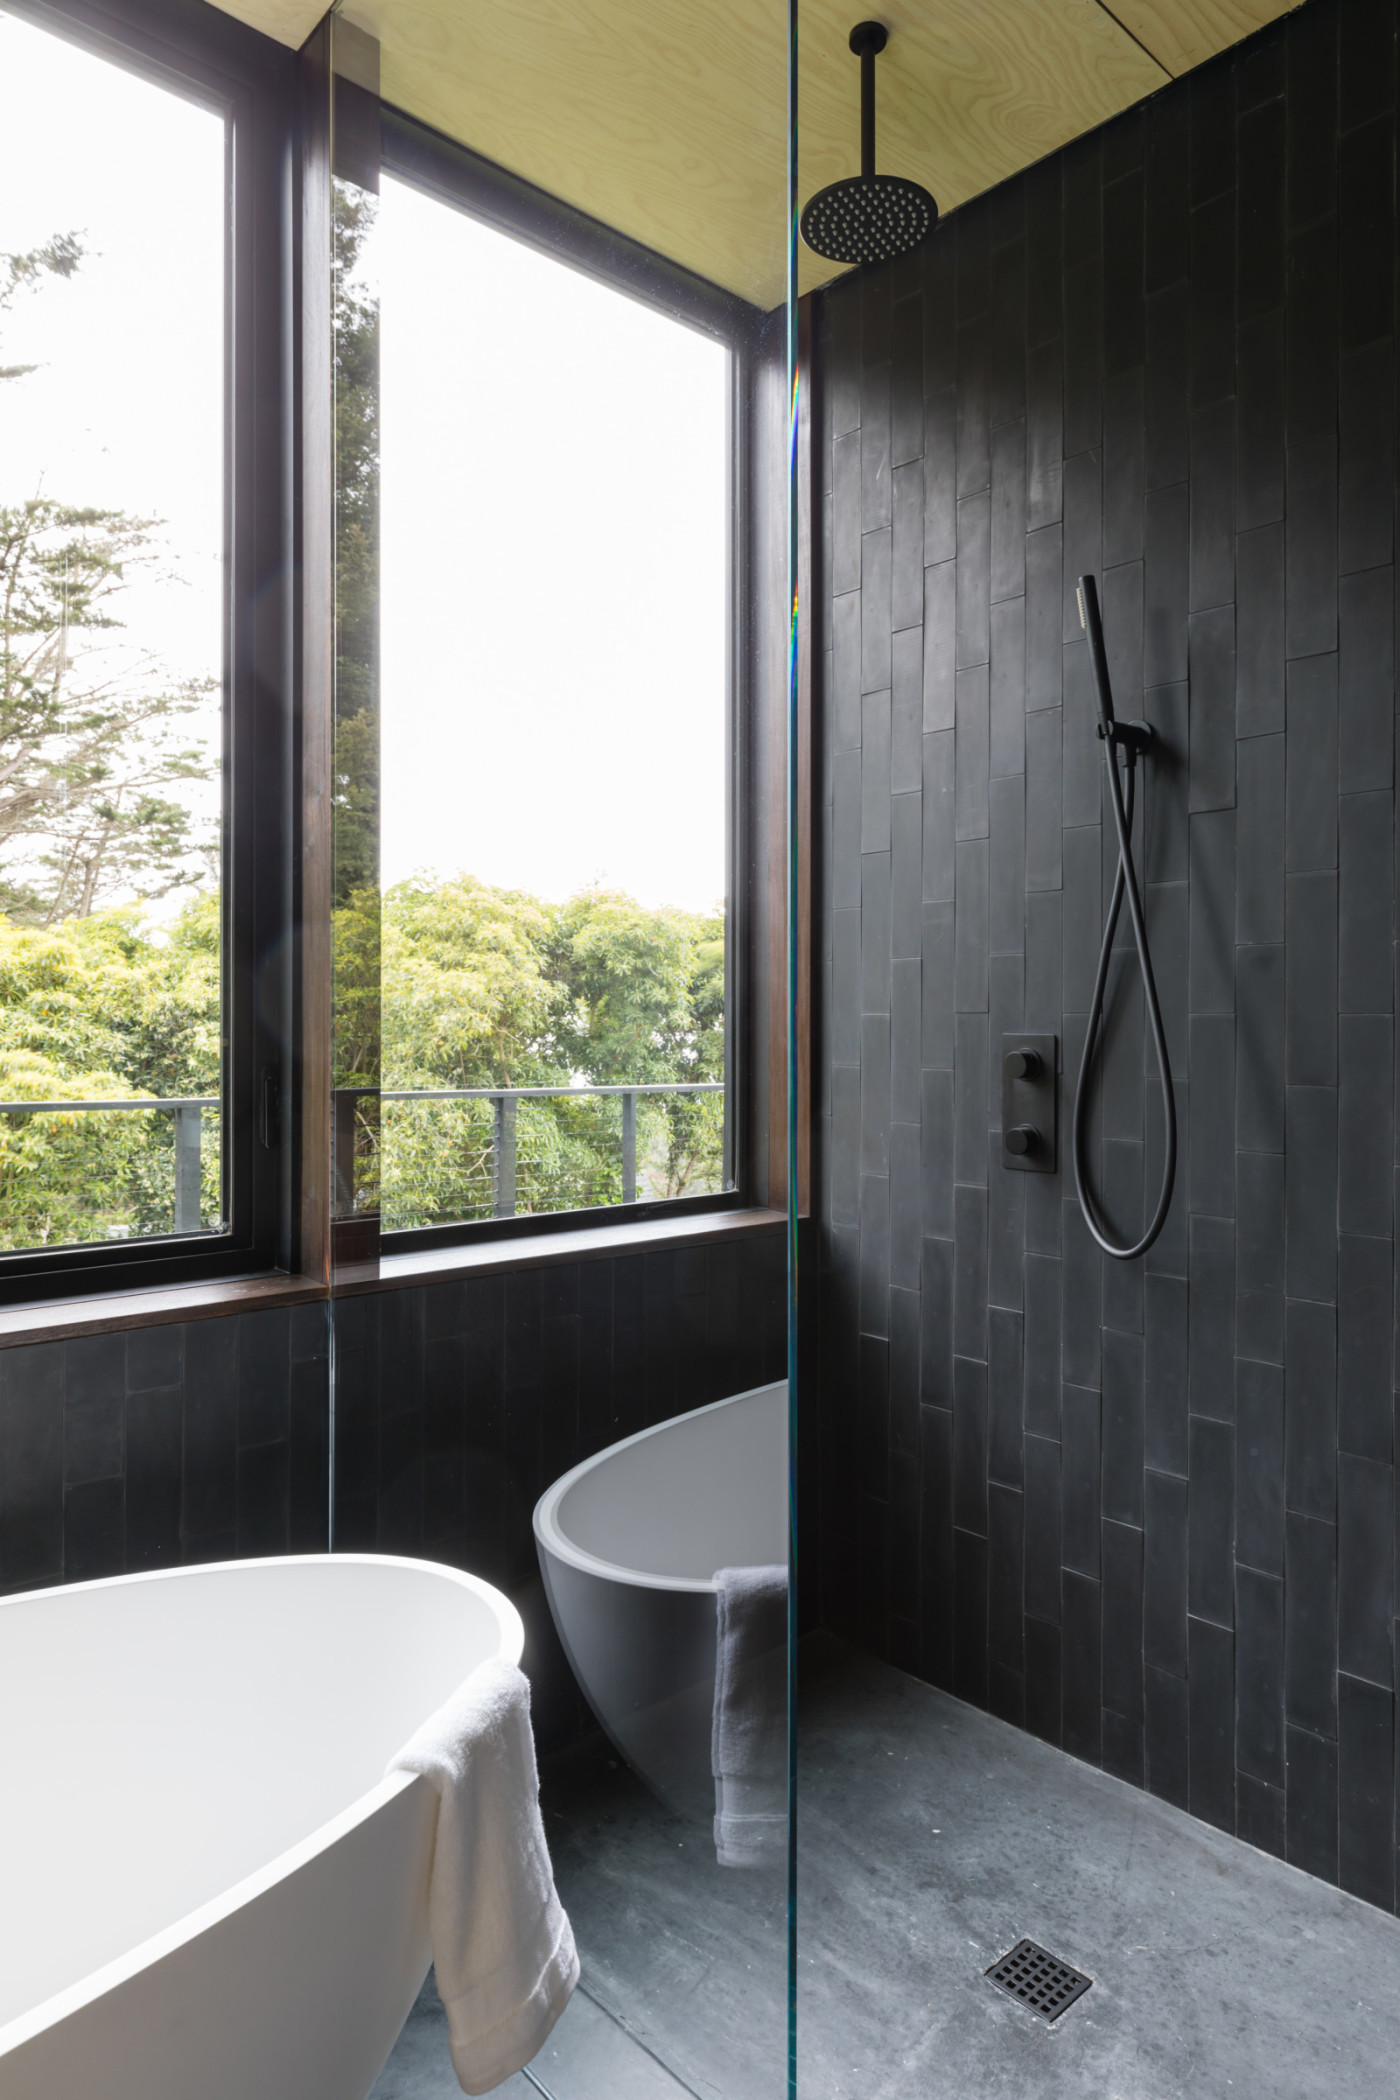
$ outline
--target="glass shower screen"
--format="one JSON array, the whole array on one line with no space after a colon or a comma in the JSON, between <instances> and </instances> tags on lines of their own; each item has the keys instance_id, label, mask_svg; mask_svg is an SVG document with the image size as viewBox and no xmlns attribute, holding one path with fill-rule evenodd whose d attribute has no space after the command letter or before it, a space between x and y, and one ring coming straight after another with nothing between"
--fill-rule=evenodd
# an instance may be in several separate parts
<instances>
[{"instance_id":1,"label":"glass shower screen","mask_svg":"<svg viewBox=\"0 0 1400 2100\"><path fill-rule=\"evenodd\" d=\"M335 1547L449 1559L500 1586L523 1613L547 1838L582 1960L581 1985L539 2057L505 2090L602 2100L625 2094L779 2100L789 2081L788 1669L789 1521L785 1134L788 655L788 26L785 0L729 9L611 7L510 14L467 0L422 40L333 18L332 320L335 388L334 1033ZM400 2048L448 2057L431 1978Z\"/></svg>"}]
</instances>

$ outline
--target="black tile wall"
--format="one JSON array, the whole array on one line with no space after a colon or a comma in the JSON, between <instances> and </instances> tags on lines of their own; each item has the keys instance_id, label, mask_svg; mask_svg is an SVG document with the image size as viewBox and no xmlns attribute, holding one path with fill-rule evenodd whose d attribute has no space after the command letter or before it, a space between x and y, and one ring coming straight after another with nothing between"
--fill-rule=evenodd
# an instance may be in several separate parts
<instances>
[{"instance_id":1,"label":"black tile wall","mask_svg":"<svg viewBox=\"0 0 1400 2100\"><path fill-rule=\"evenodd\" d=\"M328 1319L325 1306L310 1304L0 1351L0 1590L13 1591L200 1561L325 1549L329 1504L327 1443Z\"/></svg>"},{"instance_id":2,"label":"black tile wall","mask_svg":"<svg viewBox=\"0 0 1400 2100\"><path fill-rule=\"evenodd\" d=\"M813 375L833 541L830 630L861 638L849 672L865 710L819 696L829 787L817 852L821 914L820 1597L826 1619L965 1697L1388 1909L1396 1898L1394 1339L1396 1142L1394 404L1396 1L1309 0L1303 8L1132 113L945 219L918 265L848 277L820 297ZM999 1038L1022 1025L1062 1039L1062 1155L1111 859L1074 579L1099 570L1119 712L1150 718L1162 741L1144 787L1147 906L1183 1131L1177 1193L1164 1234L1142 1265L1104 1263L1086 1235L1067 1178L1006 1173L999 1152ZM1161 1151L1154 1070L1131 977L1117 996L1092 1141L1096 1172L1123 1227L1137 1221ZM888 400L903 402L897 499L899 613L891 614L885 472ZM902 1375L898 1435L872 1380L898 1328ZM888 734L890 675L900 691L898 740ZM921 514L925 587L912 580Z\"/></svg>"},{"instance_id":3,"label":"black tile wall","mask_svg":"<svg viewBox=\"0 0 1400 2100\"><path fill-rule=\"evenodd\" d=\"M507 1590L525 1618L537 1736L545 1746L567 1739L585 1723L585 1711L552 1627L540 1584L532 1527L533 1504L554 1479L606 1445L678 1413L786 1375L786 1238L779 1227L735 1241L543 1268L342 1299L335 1303L336 1427L335 1544L338 1550L407 1554L462 1565ZM896 1314L886 1330L868 1340L854 1371L869 1411L860 1431L862 1481L873 1502L888 1501L895 1416L890 1397L890 1357L896 1335L908 1346L908 1323ZM918 1467L917 1389L901 1442L902 1463Z\"/></svg>"}]
</instances>

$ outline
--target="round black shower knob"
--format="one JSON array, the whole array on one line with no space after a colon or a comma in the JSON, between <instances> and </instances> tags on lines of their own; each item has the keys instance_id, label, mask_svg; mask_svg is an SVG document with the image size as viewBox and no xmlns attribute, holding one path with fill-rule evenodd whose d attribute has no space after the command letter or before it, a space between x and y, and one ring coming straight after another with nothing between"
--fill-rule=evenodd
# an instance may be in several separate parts
<instances>
[{"instance_id":1,"label":"round black shower knob","mask_svg":"<svg viewBox=\"0 0 1400 2100\"><path fill-rule=\"evenodd\" d=\"M1041 1057L1035 1050L1018 1050L1008 1053L1005 1059L1005 1068L1011 1079L1032 1080L1038 1077L1041 1071Z\"/></svg>"},{"instance_id":2,"label":"round black shower knob","mask_svg":"<svg viewBox=\"0 0 1400 2100\"><path fill-rule=\"evenodd\" d=\"M1033 1125L1019 1125L1008 1130L1005 1136L1005 1150L1014 1156L1021 1157L1033 1154L1040 1148L1040 1134Z\"/></svg>"}]
</instances>

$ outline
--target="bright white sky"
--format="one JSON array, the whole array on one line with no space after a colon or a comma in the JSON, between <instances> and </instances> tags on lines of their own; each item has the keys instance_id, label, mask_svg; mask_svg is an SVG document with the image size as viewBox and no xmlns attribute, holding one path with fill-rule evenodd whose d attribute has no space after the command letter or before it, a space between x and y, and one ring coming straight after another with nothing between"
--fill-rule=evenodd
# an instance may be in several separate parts
<instances>
[{"instance_id":1,"label":"bright white sky","mask_svg":"<svg viewBox=\"0 0 1400 2100\"><path fill-rule=\"evenodd\" d=\"M720 346L394 182L385 182L376 252L383 301L383 879L459 870L558 899L592 881L624 888L648 904L713 905L725 888L726 358ZM0 384L0 503L37 493L159 517L175 580L140 582L126 595L126 641L186 675L220 670L224 132L220 117L0 11L0 252L30 250L60 232L81 232L88 251L76 277L21 294L0 328L0 362L39 364L28 378Z\"/></svg>"},{"instance_id":2,"label":"bright white sky","mask_svg":"<svg viewBox=\"0 0 1400 2100\"><path fill-rule=\"evenodd\" d=\"M0 252L26 252L60 233L81 233L88 252L73 279L40 278L38 290L20 293L0 325L0 364L37 363L42 369L0 385L0 503L41 493L63 502L112 508L158 518L180 582L138 584L126 597L127 638L187 675L218 675L222 658L220 575L222 541L224 128L222 118L0 11L0 78L4 83L4 120L0 127Z\"/></svg>"},{"instance_id":3,"label":"bright white sky","mask_svg":"<svg viewBox=\"0 0 1400 2100\"><path fill-rule=\"evenodd\" d=\"M381 283L383 462L383 879L387 884L420 868L465 869L484 880L560 899L592 881L624 889L646 903L708 907L725 892L726 352L716 343L396 182L385 180L375 252Z\"/></svg>"}]
</instances>

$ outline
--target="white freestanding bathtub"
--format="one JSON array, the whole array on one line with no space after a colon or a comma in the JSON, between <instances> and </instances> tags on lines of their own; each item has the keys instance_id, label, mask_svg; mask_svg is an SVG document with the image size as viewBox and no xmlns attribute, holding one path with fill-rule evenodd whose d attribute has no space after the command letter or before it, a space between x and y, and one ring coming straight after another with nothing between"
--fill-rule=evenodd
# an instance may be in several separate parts
<instances>
[{"instance_id":1,"label":"white freestanding bathtub","mask_svg":"<svg viewBox=\"0 0 1400 2100\"><path fill-rule=\"evenodd\" d=\"M729 1566L771 1566L788 1560L787 1386L782 1382L739 1394L650 1428L605 1449L554 1482L536 1505L533 1528L552 1616L575 1674L599 1722L627 1762L676 1812L710 1823L715 1801L710 1752L715 1683L716 1571Z\"/></svg>"},{"instance_id":2,"label":"white freestanding bathtub","mask_svg":"<svg viewBox=\"0 0 1400 2100\"><path fill-rule=\"evenodd\" d=\"M499 1654L518 1661L524 1635L514 1607L484 1582L444 1566L386 1557L331 1555L225 1563L52 1589L0 1601L0 2097L10 2100L365 2100L428 1970L427 1893L437 1796L418 1776L382 1777L388 1759L482 1659Z\"/></svg>"}]
</instances>

